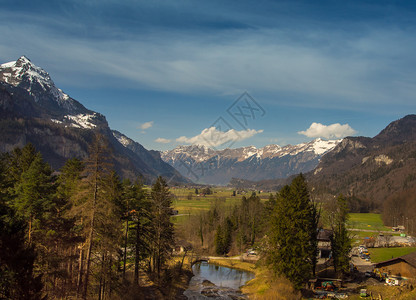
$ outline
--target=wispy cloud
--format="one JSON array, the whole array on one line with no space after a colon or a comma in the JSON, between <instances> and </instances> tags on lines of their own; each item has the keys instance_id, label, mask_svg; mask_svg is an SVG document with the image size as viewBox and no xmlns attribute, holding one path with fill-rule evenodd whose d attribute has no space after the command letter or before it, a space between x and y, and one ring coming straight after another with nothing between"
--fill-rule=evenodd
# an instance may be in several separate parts
<instances>
[{"instance_id":1,"label":"wispy cloud","mask_svg":"<svg viewBox=\"0 0 416 300\"><path fill-rule=\"evenodd\" d=\"M155 139L154 141L158 143L166 144L171 142L171 141L170 139L162 138L158 137L160 138Z\"/></svg>"},{"instance_id":2,"label":"wispy cloud","mask_svg":"<svg viewBox=\"0 0 416 300\"><path fill-rule=\"evenodd\" d=\"M8 41L1 46L2 57L9 60L21 54L32 55L45 58L45 68L52 71L58 80L81 85L85 83L103 85L115 80L120 84L166 91L208 93L227 93L241 91L249 87L254 91L265 93L297 95L309 100L310 105L326 107L353 103L358 106L363 103L390 103L392 98L405 103L412 103L416 89L416 83L409 78L416 78L416 70L410 66L414 65L413 54L416 50L416 37L399 28L366 28L358 35L348 35L344 32L323 28L298 31L294 28L227 29L212 33L208 31L201 35L201 31L168 31L157 27L145 32L138 38L127 31L120 30L106 38L85 39L74 34L60 35L52 31L51 27L64 28L66 32L71 32L72 23L49 16L40 21L26 14L23 22L15 22L22 16L14 12L2 12L0 16L4 21L0 26L3 40ZM26 41L23 49L20 41ZM15 54L19 49L25 53Z\"/></svg>"},{"instance_id":3,"label":"wispy cloud","mask_svg":"<svg viewBox=\"0 0 416 300\"><path fill-rule=\"evenodd\" d=\"M341 138L352 135L356 134L356 130L352 129L349 124L343 124L337 123L329 125L324 125L320 123L313 122L307 130L303 131L299 131L298 133L306 136L312 138L323 138L327 139L336 138Z\"/></svg>"},{"instance_id":4,"label":"wispy cloud","mask_svg":"<svg viewBox=\"0 0 416 300\"><path fill-rule=\"evenodd\" d=\"M244 140L249 138L259 133L263 133L263 130L258 130L250 129L238 131L233 129L231 129L225 132L217 130L214 126L203 130L200 134L193 137L189 137L182 136L176 139L177 142L187 144L194 144L203 145L209 147L216 147L220 146L229 142L236 142Z\"/></svg>"},{"instance_id":5,"label":"wispy cloud","mask_svg":"<svg viewBox=\"0 0 416 300\"><path fill-rule=\"evenodd\" d=\"M153 125L154 121L148 121L150 122L146 122L140 125L139 128L143 130L145 130L151 128Z\"/></svg>"}]
</instances>

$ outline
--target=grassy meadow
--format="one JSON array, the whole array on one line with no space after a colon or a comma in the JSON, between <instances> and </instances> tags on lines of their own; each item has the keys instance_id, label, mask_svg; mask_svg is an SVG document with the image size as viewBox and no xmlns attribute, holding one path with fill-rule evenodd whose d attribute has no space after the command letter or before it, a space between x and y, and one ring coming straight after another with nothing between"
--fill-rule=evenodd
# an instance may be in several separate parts
<instances>
[{"instance_id":1,"label":"grassy meadow","mask_svg":"<svg viewBox=\"0 0 416 300\"><path fill-rule=\"evenodd\" d=\"M371 256L371 262L376 263L405 255L416 251L416 247L394 247L390 248L369 248L368 250Z\"/></svg>"},{"instance_id":2,"label":"grassy meadow","mask_svg":"<svg viewBox=\"0 0 416 300\"><path fill-rule=\"evenodd\" d=\"M180 224L191 215L197 214L202 211L207 211L217 200L230 206L240 203L243 196L250 197L252 192L248 192L245 194L237 194L233 197L233 189L222 187L217 188L211 188L213 193L209 195L201 195L202 188L198 189L199 194L195 194L195 188L171 188L170 191L174 194L173 205L173 209L178 210L178 216L174 216L172 220L176 224ZM257 195L261 197L264 202L270 197L268 193L257 194Z\"/></svg>"},{"instance_id":3,"label":"grassy meadow","mask_svg":"<svg viewBox=\"0 0 416 300\"><path fill-rule=\"evenodd\" d=\"M349 214L350 220L349 218L348 226L349 228L365 230L378 231L391 231L391 228L384 226L380 214L370 213L351 213Z\"/></svg>"},{"instance_id":4,"label":"grassy meadow","mask_svg":"<svg viewBox=\"0 0 416 300\"><path fill-rule=\"evenodd\" d=\"M353 241L353 246L356 246L362 243L364 239L373 236L377 236L380 231L386 231L391 232L391 235L399 235L399 233L392 232L391 228L384 226L381 218L381 214L369 213L350 213L349 215L348 228L351 229L350 234Z\"/></svg>"}]
</instances>

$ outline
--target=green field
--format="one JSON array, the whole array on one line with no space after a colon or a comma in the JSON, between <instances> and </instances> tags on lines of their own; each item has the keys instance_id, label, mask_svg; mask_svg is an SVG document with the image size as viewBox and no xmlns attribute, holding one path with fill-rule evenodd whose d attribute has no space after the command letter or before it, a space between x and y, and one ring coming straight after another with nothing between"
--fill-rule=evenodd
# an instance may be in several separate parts
<instances>
[{"instance_id":1,"label":"green field","mask_svg":"<svg viewBox=\"0 0 416 300\"><path fill-rule=\"evenodd\" d=\"M230 206L240 203L243 196L250 197L251 195L251 190L245 194L236 194L236 196L232 196L234 189L223 187L210 188L214 192L209 195L195 194L195 188L171 188L170 190L174 197L172 204L174 210L178 210L179 216L173 216L172 220L174 224L179 225L183 223L189 216L195 215L200 212L209 210L213 204L217 201L221 203L225 203L225 205ZM268 193L257 194L263 202L270 198ZM200 187L199 192L201 193L202 189Z\"/></svg>"},{"instance_id":2,"label":"green field","mask_svg":"<svg viewBox=\"0 0 416 300\"><path fill-rule=\"evenodd\" d=\"M232 196L233 190L228 188L212 188L213 194L203 196L195 194L195 189L185 188L171 188L170 190L175 196L173 203L173 208L177 210L179 214L191 214L203 210L207 210L217 201L223 202L227 205L232 205L236 204L240 202L243 195L244 196L248 197L251 195L251 191L244 195L240 194L235 195L237 196ZM264 193L262 194L258 194L263 201L269 198L269 194ZM187 198L191 196L191 200ZM203 189L199 189L200 192Z\"/></svg>"},{"instance_id":3,"label":"green field","mask_svg":"<svg viewBox=\"0 0 416 300\"><path fill-rule=\"evenodd\" d=\"M405 255L416 251L416 247L396 247L394 248L369 248L368 250L370 254L372 262L376 263Z\"/></svg>"},{"instance_id":4,"label":"green field","mask_svg":"<svg viewBox=\"0 0 416 300\"><path fill-rule=\"evenodd\" d=\"M367 237L376 236L382 231L386 231L391 232L391 235L399 235L399 233L391 231L391 228L384 226L380 214L370 213L349 213L348 229L353 229L349 233L353 241L353 245L357 245L361 244L363 239Z\"/></svg>"},{"instance_id":5,"label":"green field","mask_svg":"<svg viewBox=\"0 0 416 300\"><path fill-rule=\"evenodd\" d=\"M384 226L380 214L368 213L350 213L349 215L348 228L359 229L377 231L391 231L391 228Z\"/></svg>"}]
</instances>

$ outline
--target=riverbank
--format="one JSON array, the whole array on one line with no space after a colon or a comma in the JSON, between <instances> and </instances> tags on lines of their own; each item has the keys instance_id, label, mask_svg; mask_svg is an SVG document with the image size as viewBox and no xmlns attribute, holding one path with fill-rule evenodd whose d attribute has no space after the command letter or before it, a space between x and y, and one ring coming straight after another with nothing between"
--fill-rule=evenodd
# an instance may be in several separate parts
<instances>
[{"instance_id":1,"label":"riverbank","mask_svg":"<svg viewBox=\"0 0 416 300\"><path fill-rule=\"evenodd\" d=\"M249 281L243 286L241 288L242 293L252 299L301 299L301 294L293 288L288 280L274 276L266 267L253 263L227 259L212 259L208 262L221 266L238 269L244 271L252 272L255 274L255 278Z\"/></svg>"}]
</instances>

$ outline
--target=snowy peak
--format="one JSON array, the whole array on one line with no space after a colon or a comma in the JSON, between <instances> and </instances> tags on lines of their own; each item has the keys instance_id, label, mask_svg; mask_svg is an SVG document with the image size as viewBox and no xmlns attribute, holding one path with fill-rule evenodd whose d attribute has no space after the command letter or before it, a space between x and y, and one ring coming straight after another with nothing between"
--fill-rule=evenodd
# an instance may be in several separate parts
<instances>
[{"instance_id":1,"label":"snowy peak","mask_svg":"<svg viewBox=\"0 0 416 300\"><path fill-rule=\"evenodd\" d=\"M106 125L107 123L104 116L100 114L87 109L77 101L67 95L60 89L56 87L48 72L32 63L26 56L22 56L18 60L6 63L0 65L0 82L3 82L5 86L9 86L11 92L15 88L24 90L28 92L30 101L35 102L35 111L30 112L25 110L26 115L45 117L49 116L51 121L56 124L61 124L67 127L72 127L84 129L93 129L102 124Z\"/></svg>"},{"instance_id":2,"label":"snowy peak","mask_svg":"<svg viewBox=\"0 0 416 300\"><path fill-rule=\"evenodd\" d=\"M256 148L255 146L251 146L233 149L215 150L202 145L179 146L172 150L162 152L162 157L168 161L174 161L179 158L188 157L193 159L199 162L208 160L214 156L220 156L228 159L233 158L239 161L243 161L250 158L255 157L259 159L282 157L287 155L294 156L302 152L311 152L315 155L320 156L333 149L342 140L330 140L326 141L321 139L317 139L310 142L296 145L288 145L283 147L273 144L260 148Z\"/></svg>"},{"instance_id":3,"label":"snowy peak","mask_svg":"<svg viewBox=\"0 0 416 300\"><path fill-rule=\"evenodd\" d=\"M315 140L314 140L311 146L313 147L313 151L318 155L322 155L330 151L336 147L342 140L332 140L326 141L321 139L317 139Z\"/></svg>"},{"instance_id":4,"label":"snowy peak","mask_svg":"<svg viewBox=\"0 0 416 300\"><path fill-rule=\"evenodd\" d=\"M214 150L201 145L179 146L172 150L162 152L161 156L164 161L170 164L178 170L184 176L188 177L195 182L207 184L226 184L233 178L237 178L256 181L266 179L284 178L301 172L304 173L311 171L317 166L322 156L332 150L341 140L332 140L326 141L321 139L317 139L310 142L293 145L287 145L282 147L274 144L259 148L252 146L238 148L234 149Z\"/></svg>"},{"instance_id":5,"label":"snowy peak","mask_svg":"<svg viewBox=\"0 0 416 300\"><path fill-rule=\"evenodd\" d=\"M204 145L200 145L196 144L195 145L185 146L179 146L172 150L164 151L161 154L163 159L163 156L169 157L173 160L188 158L190 158L198 162L206 161L215 155L216 151Z\"/></svg>"},{"instance_id":6,"label":"snowy peak","mask_svg":"<svg viewBox=\"0 0 416 300\"><path fill-rule=\"evenodd\" d=\"M30 93L34 98L35 102L44 101L45 97L54 101L61 107L70 111L74 111L80 106L77 102L71 98L60 89L56 87L49 74L41 68L34 65L26 56L22 56L17 60L0 65L0 80L16 87L21 87Z\"/></svg>"},{"instance_id":7,"label":"snowy peak","mask_svg":"<svg viewBox=\"0 0 416 300\"><path fill-rule=\"evenodd\" d=\"M7 63L0 65L0 69L3 73L2 80L15 86L19 86L23 82L29 82L30 86L26 89L30 92L30 90L35 84L39 84L43 91L46 91L51 88L55 86L48 73L41 68L36 66L26 57L22 56L16 61Z\"/></svg>"}]
</instances>

